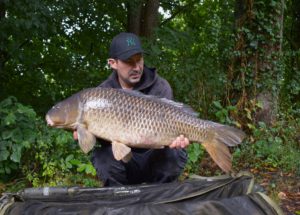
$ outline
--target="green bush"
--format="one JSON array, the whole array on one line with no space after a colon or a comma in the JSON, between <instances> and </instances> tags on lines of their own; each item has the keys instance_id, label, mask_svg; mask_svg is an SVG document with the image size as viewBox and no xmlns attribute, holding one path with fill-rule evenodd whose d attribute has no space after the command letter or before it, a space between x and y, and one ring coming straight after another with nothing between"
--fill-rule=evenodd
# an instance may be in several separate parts
<instances>
[{"instance_id":1,"label":"green bush","mask_svg":"<svg viewBox=\"0 0 300 215\"><path fill-rule=\"evenodd\" d=\"M199 168L199 164L204 156L204 148L200 145L202 144L194 143L196 144L191 144L187 149L188 156L188 160L186 165L185 170L188 174L198 174Z\"/></svg>"},{"instance_id":2,"label":"green bush","mask_svg":"<svg viewBox=\"0 0 300 215\"><path fill-rule=\"evenodd\" d=\"M257 103L252 111L245 109L245 113L249 122L247 125L247 137L240 146L233 148L233 160L235 168L240 169L245 169L254 168L262 170L266 168L275 168L280 169L286 172L293 172L300 175L300 151L299 144L297 139L300 134L300 119L287 112L288 113L281 113L276 123L269 126L262 122L254 123L253 115L257 109L261 108L261 104ZM214 101L211 108L215 114L217 121L233 126L240 127L241 125L237 122L233 120L230 116L238 110L235 106L231 106L223 107L219 101ZM199 154L197 149L191 148L188 155L192 155L189 166L196 167L196 163L200 161L194 159L194 154Z\"/></svg>"},{"instance_id":3,"label":"green bush","mask_svg":"<svg viewBox=\"0 0 300 215\"><path fill-rule=\"evenodd\" d=\"M257 169L269 167L274 168L278 168L284 171L294 172L300 176L300 151L299 146L296 139L297 132L300 128L300 119L289 120L285 120L281 119L274 125L270 126L266 126L265 123L261 122L256 126L252 125L252 133L245 144L241 145L238 149L235 150L234 155L235 160L236 164L240 166L243 162L244 167L253 168L257 168Z\"/></svg>"},{"instance_id":4,"label":"green bush","mask_svg":"<svg viewBox=\"0 0 300 215\"><path fill-rule=\"evenodd\" d=\"M16 101L16 98L10 97L0 102L0 128L1 132L0 141L0 178L8 178L12 175L15 174L20 167L22 154L27 149L29 149L32 143L36 141L35 124L35 120L36 116L35 112L31 108L24 106Z\"/></svg>"},{"instance_id":5,"label":"green bush","mask_svg":"<svg viewBox=\"0 0 300 215\"><path fill-rule=\"evenodd\" d=\"M7 181L23 176L34 186L41 186L48 185L52 186L61 185L69 185L75 183L81 183L84 185L98 184L97 180L92 180L97 173L96 172L89 160L89 156L84 155L79 148L77 144L73 139L71 133L60 129L55 129L47 127L44 120L37 116L33 109L18 103L15 97L9 97L0 103L1 130L0 143L0 175L1 179ZM74 180L74 174L79 174ZM89 176L91 180L85 180Z\"/></svg>"}]
</instances>

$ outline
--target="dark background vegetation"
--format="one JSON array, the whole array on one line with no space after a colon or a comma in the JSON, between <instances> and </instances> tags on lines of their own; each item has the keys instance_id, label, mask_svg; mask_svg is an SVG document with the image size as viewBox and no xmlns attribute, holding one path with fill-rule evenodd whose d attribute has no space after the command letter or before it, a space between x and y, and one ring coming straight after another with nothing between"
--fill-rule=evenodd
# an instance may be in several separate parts
<instances>
[{"instance_id":1,"label":"dark background vegetation","mask_svg":"<svg viewBox=\"0 0 300 215\"><path fill-rule=\"evenodd\" d=\"M84 0L63 1L55 0L24 0L20 1L0 0L0 165L1 191L13 187L17 189L27 186L64 185L100 186L100 182L95 179L95 171L90 162L89 157L81 153L70 133L45 127L44 114L52 105L66 97L84 88L96 86L110 74L106 61L110 42L113 36L123 31L133 32L141 36L145 50L149 53L145 58L147 65L158 69L160 75L167 79L173 87L176 100L190 105L199 113L201 118L217 121L238 127L247 132L247 138L241 146L233 150L235 171L247 170L255 174L262 184L282 202L296 196L300 186L297 180L300 174L300 1L294 0L177 0L173 1L157 0L118 0L114 1ZM189 161L183 177L193 173L204 175L221 174L198 144L189 146ZM294 205L287 209L299 213L299 209Z\"/></svg>"}]
</instances>

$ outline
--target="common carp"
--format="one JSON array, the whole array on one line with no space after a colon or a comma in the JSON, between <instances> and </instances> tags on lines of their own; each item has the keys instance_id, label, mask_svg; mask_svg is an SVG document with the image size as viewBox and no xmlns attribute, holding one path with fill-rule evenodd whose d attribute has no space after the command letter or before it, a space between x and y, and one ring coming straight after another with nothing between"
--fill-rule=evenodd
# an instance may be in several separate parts
<instances>
[{"instance_id":1,"label":"common carp","mask_svg":"<svg viewBox=\"0 0 300 215\"><path fill-rule=\"evenodd\" d=\"M183 135L193 142L201 143L216 163L223 171L228 172L231 170L231 155L227 146L235 146L241 143L245 135L241 130L225 125L205 120L199 119L196 113L189 106L166 99L153 96L145 95L136 91L98 87L83 90L58 103L50 109L46 115L46 120L48 125L54 127L72 130L77 130L79 144L84 153L88 153L94 146L96 142L96 137L111 141L113 154L115 159L127 162L131 159L131 147L146 148L162 148L171 144L179 135Z\"/></svg>"}]
</instances>

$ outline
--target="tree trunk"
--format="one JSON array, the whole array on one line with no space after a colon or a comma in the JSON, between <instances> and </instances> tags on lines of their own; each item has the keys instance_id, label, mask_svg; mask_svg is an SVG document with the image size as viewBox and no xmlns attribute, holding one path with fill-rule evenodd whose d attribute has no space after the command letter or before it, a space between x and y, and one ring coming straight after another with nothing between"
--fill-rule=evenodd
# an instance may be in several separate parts
<instances>
[{"instance_id":1,"label":"tree trunk","mask_svg":"<svg viewBox=\"0 0 300 215\"><path fill-rule=\"evenodd\" d=\"M237 106L239 111L235 118L242 124L252 123L254 121L263 121L268 124L276 120L277 100L279 90L278 79L280 72L279 64L282 36L282 3L277 2L275 6L267 2L263 3L253 0L236 0L235 13L236 43L233 52L238 54L233 57L229 66L228 75L227 95L230 105L234 102ZM258 107L258 101L262 106L261 110ZM263 19L258 17L263 15Z\"/></svg>"},{"instance_id":2,"label":"tree trunk","mask_svg":"<svg viewBox=\"0 0 300 215\"><path fill-rule=\"evenodd\" d=\"M143 1L141 0L137 0L139 1L130 1L127 5L127 10L128 8L127 15L128 21L127 30L128 32L135 33L135 34L140 35L140 30L141 32L140 25L141 27L140 23L142 19L141 17L143 5Z\"/></svg>"},{"instance_id":3,"label":"tree trunk","mask_svg":"<svg viewBox=\"0 0 300 215\"><path fill-rule=\"evenodd\" d=\"M157 27L158 23L158 16L159 0L136 0L134 1L130 1L127 5L127 11L128 20L127 31L130 32L134 33L140 36L148 37L152 37L151 36L155 27Z\"/></svg>"},{"instance_id":4,"label":"tree trunk","mask_svg":"<svg viewBox=\"0 0 300 215\"><path fill-rule=\"evenodd\" d=\"M144 10L143 17L143 21L141 24L141 36L148 37L150 37L152 34L155 27L157 27L158 23L158 18L159 0L148 0L145 5Z\"/></svg>"}]
</instances>

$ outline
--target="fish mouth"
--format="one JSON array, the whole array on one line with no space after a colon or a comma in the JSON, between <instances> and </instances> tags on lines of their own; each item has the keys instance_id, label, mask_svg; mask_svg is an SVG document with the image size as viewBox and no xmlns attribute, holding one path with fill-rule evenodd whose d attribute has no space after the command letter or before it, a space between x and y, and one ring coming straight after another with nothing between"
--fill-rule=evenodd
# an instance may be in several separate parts
<instances>
[{"instance_id":1,"label":"fish mouth","mask_svg":"<svg viewBox=\"0 0 300 215\"><path fill-rule=\"evenodd\" d=\"M54 123L48 115L46 117L47 125L51 127L60 128L65 128L66 127L63 123L59 124L58 123Z\"/></svg>"},{"instance_id":2,"label":"fish mouth","mask_svg":"<svg viewBox=\"0 0 300 215\"><path fill-rule=\"evenodd\" d=\"M49 115L46 115L46 119L47 123L48 126L58 128L62 128L71 130L75 130L77 126L77 123L74 123L68 126L64 123L54 123L52 119L51 119Z\"/></svg>"},{"instance_id":3,"label":"fish mouth","mask_svg":"<svg viewBox=\"0 0 300 215\"><path fill-rule=\"evenodd\" d=\"M46 117L47 125L53 127L54 125L54 123L51 119L49 115L46 115Z\"/></svg>"}]
</instances>

